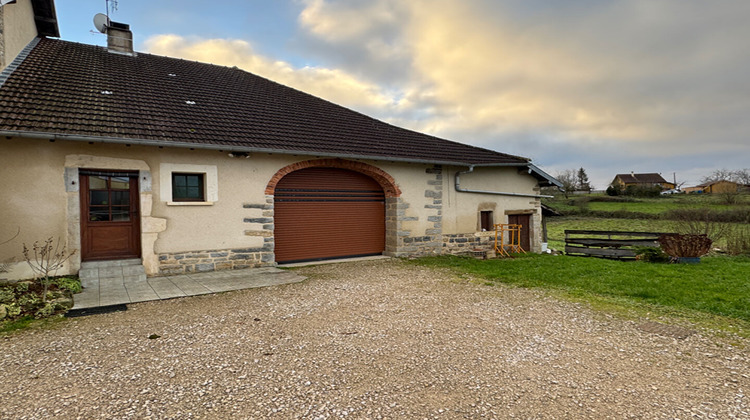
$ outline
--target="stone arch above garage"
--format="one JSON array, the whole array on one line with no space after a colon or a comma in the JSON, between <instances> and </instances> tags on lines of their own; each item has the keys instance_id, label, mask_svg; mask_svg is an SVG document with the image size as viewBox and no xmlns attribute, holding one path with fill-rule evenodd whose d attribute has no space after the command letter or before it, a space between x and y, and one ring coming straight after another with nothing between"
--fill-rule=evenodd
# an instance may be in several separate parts
<instances>
[{"instance_id":1,"label":"stone arch above garage","mask_svg":"<svg viewBox=\"0 0 750 420\"><path fill-rule=\"evenodd\" d=\"M376 181L382 188L386 198L395 198L400 197L401 192L392 176L379 168L362 162L353 161L342 159L318 159L299 162L289 165L281 169L272 177L267 186L265 192L268 195L273 195L277 184L285 175L298 170L308 168L321 167L347 169L361 173L370 177Z\"/></svg>"}]
</instances>

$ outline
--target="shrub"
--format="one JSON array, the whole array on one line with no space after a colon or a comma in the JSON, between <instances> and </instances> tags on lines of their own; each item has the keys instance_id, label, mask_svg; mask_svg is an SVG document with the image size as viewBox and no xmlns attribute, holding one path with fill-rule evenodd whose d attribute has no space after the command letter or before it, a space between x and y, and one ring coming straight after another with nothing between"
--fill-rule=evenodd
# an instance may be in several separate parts
<instances>
[{"instance_id":1,"label":"shrub","mask_svg":"<svg viewBox=\"0 0 750 420\"><path fill-rule=\"evenodd\" d=\"M711 250L712 240L705 235L697 235L663 234L659 238L659 243L664 252L673 257L678 258L691 258L700 257L707 254Z\"/></svg>"},{"instance_id":2,"label":"shrub","mask_svg":"<svg viewBox=\"0 0 750 420\"><path fill-rule=\"evenodd\" d=\"M727 235L727 240L726 251L731 255L750 255L750 233L748 230L740 228L734 228L729 231Z\"/></svg>"},{"instance_id":3,"label":"shrub","mask_svg":"<svg viewBox=\"0 0 750 420\"><path fill-rule=\"evenodd\" d=\"M45 302L47 303L34 313L35 318L45 318L51 316L55 311L55 307L56 305L52 302Z\"/></svg>"},{"instance_id":4,"label":"shrub","mask_svg":"<svg viewBox=\"0 0 750 420\"><path fill-rule=\"evenodd\" d=\"M31 319L45 318L58 313L62 313L70 309L73 303L69 296L77 291L81 290L79 279L70 277L51 278L49 291L44 292L42 284L29 280L20 281L16 283L0 285L0 318L3 322L0 326L1 331L7 331L8 322L12 323L24 317Z\"/></svg>"},{"instance_id":5,"label":"shrub","mask_svg":"<svg viewBox=\"0 0 750 420\"><path fill-rule=\"evenodd\" d=\"M621 195L624 195L638 197L659 197L662 190L663 191L662 187L657 185L653 186L639 186L629 185Z\"/></svg>"},{"instance_id":6,"label":"shrub","mask_svg":"<svg viewBox=\"0 0 750 420\"><path fill-rule=\"evenodd\" d=\"M636 255L636 259L641 261L648 262L656 263L669 262L671 257L665 253L661 248L657 247L636 247L635 250Z\"/></svg>"},{"instance_id":7,"label":"shrub","mask_svg":"<svg viewBox=\"0 0 750 420\"><path fill-rule=\"evenodd\" d=\"M636 202L637 200L632 197L618 196L590 196L592 197L587 197L589 202L616 202L621 203L626 202L624 203Z\"/></svg>"},{"instance_id":8,"label":"shrub","mask_svg":"<svg viewBox=\"0 0 750 420\"><path fill-rule=\"evenodd\" d=\"M46 302L46 294L51 282L51 278L65 263L71 256L75 254L75 250L70 252L67 251L66 247L58 237L57 242L51 237L41 244L36 240L30 249L23 243L23 254L27 263L35 274L43 286L42 299Z\"/></svg>"},{"instance_id":9,"label":"shrub","mask_svg":"<svg viewBox=\"0 0 750 420\"><path fill-rule=\"evenodd\" d=\"M74 294L82 292L82 287L79 279L71 277L63 276L65 277L59 277L52 280L52 284L55 284L58 288L62 290L66 290Z\"/></svg>"},{"instance_id":10,"label":"shrub","mask_svg":"<svg viewBox=\"0 0 750 420\"><path fill-rule=\"evenodd\" d=\"M710 210L706 209L687 209L683 210L673 210L670 214L674 217L673 230L679 233L689 235L704 235L714 241L718 241L725 237L730 228L729 223L717 221Z\"/></svg>"},{"instance_id":11,"label":"shrub","mask_svg":"<svg viewBox=\"0 0 750 420\"><path fill-rule=\"evenodd\" d=\"M668 220L709 222L728 223L750 223L750 208L743 208L721 211L710 210L705 208L694 208L690 209L676 209L670 210L664 213L663 218Z\"/></svg>"},{"instance_id":12,"label":"shrub","mask_svg":"<svg viewBox=\"0 0 750 420\"><path fill-rule=\"evenodd\" d=\"M4 304L13 302L15 299L15 294L14 294L12 289L5 287L7 288L0 288L0 304Z\"/></svg>"}]
</instances>

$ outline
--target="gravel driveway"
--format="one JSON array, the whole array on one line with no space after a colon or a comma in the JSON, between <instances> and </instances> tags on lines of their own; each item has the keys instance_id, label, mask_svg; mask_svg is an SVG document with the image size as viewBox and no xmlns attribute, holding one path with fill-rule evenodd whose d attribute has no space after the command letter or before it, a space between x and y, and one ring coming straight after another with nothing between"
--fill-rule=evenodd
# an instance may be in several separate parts
<instances>
[{"instance_id":1,"label":"gravel driveway","mask_svg":"<svg viewBox=\"0 0 750 420\"><path fill-rule=\"evenodd\" d=\"M695 333L683 341L642 331L633 322L621 320L526 289L484 286L459 280L446 272L420 268L393 259L309 267L299 270L311 278L298 284L130 305L129 311L72 319L53 329L27 331L0 340L0 418L344 418L701 418L750 418L750 378L748 340L732 348L727 340Z\"/></svg>"}]
</instances>

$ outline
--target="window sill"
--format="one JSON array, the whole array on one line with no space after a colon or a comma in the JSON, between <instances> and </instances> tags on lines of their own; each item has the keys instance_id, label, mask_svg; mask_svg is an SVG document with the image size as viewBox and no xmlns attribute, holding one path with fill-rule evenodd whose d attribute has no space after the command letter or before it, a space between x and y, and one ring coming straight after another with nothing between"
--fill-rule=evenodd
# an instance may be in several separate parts
<instances>
[{"instance_id":1,"label":"window sill","mask_svg":"<svg viewBox=\"0 0 750 420\"><path fill-rule=\"evenodd\" d=\"M166 202L167 206L213 206L215 202L192 202L188 201L182 202L178 202L168 201L170 202Z\"/></svg>"}]
</instances>

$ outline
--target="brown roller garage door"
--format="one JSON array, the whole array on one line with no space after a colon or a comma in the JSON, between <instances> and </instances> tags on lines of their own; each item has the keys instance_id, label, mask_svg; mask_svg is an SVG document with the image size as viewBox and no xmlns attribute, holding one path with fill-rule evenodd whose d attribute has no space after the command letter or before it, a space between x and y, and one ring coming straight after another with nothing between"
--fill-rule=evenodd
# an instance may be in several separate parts
<instances>
[{"instance_id":1,"label":"brown roller garage door","mask_svg":"<svg viewBox=\"0 0 750 420\"><path fill-rule=\"evenodd\" d=\"M335 168L309 168L289 173L276 184L274 213L275 223L275 256L278 263L327 259L381 254L385 247L385 200L382 188L375 180L358 172Z\"/></svg>"}]
</instances>

